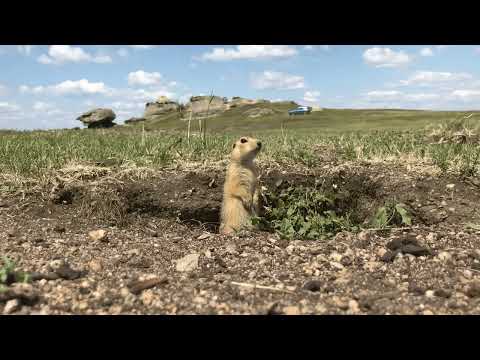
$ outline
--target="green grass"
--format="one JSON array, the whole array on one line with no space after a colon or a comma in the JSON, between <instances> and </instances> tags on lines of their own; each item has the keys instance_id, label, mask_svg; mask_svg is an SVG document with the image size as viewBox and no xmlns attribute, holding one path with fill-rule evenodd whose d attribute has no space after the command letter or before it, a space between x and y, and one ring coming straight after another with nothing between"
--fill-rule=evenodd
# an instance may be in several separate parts
<instances>
[{"instance_id":1,"label":"green grass","mask_svg":"<svg viewBox=\"0 0 480 360\"><path fill-rule=\"evenodd\" d=\"M0 291L5 288L5 285L9 285L10 282L30 282L30 275L24 272L15 270L16 264L7 257L3 256L3 263L0 267Z\"/></svg>"},{"instance_id":2,"label":"green grass","mask_svg":"<svg viewBox=\"0 0 480 360\"><path fill-rule=\"evenodd\" d=\"M178 126L167 131L157 131L152 128L160 127L160 122L146 124L147 131L142 131L142 126L127 126L103 130L99 129L17 132L8 131L0 132L0 172L4 174L29 175L41 175L73 163L96 163L111 159L117 163L127 163L155 168L188 162L213 162L226 159L232 144L240 134L250 134L261 139L265 145L258 159L266 163L275 162L313 167L323 165L322 150L318 150L318 145L329 147L338 161L345 161L411 158L431 163L444 172L452 171L464 175L476 175L479 169L480 149L478 143L458 144L454 143L432 144L424 129L426 125L438 125L459 117L460 113L388 110L327 110L309 115L286 118L284 132L280 128L280 118L239 118L248 106L229 111L231 118L226 120L212 118L208 120L207 144L203 144L199 136L192 136L190 143L186 140L185 123L179 126L173 115L161 123L167 129L171 121ZM476 114L468 121L478 123ZM195 134L198 122L194 121L192 128ZM290 106L283 104L286 110ZM262 104L255 107L269 105Z\"/></svg>"}]
</instances>

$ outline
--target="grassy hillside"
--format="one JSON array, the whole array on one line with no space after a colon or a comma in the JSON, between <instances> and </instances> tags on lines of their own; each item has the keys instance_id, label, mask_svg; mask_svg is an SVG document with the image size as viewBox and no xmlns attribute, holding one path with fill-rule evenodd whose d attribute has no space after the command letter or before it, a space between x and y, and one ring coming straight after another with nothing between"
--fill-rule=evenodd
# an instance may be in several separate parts
<instances>
[{"instance_id":1,"label":"grassy hillside","mask_svg":"<svg viewBox=\"0 0 480 360\"><path fill-rule=\"evenodd\" d=\"M306 115L289 116L287 111L295 106L285 103L276 103L274 104L266 104L248 105L231 109L217 116L208 118L207 127L209 132L223 132L235 134L244 133L256 133L280 131L282 124L285 128L300 133L310 133L313 129L320 132L337 133L356 131L385 130L411 130L423 128L427 125L457 118L465 114L465 112L405 110L360 110L338 109L326 109ZM144 123L146 130L172 129L179 130L187 130L187 119L181 120L179 114L172 114L165 117L159 117ZM274 110L275 114L255 118L251 118L243 113L255 108ZM194 118L192 122L192 131L198 130L198 120ZM142 126L140 123L132 126Z\"/></svg>"},{"instance_id":2,"label":"grassy hillside","mask_svg":"<svg viewBox=\"0 0 480 360\"><path fill-rule=\"evenodd\" d=\"M378 158L399 158L409 156L433 163L444 171L451 170L466 173L476 173L480 166L480 148L477 140L480 120L479 112L459 123L452 120L464 117L465 112L444 112L397 110L338 110L328 109L308 115L288 116L287 112L291 103L250 105L232 109L215 117L209 118L207 122L207 142L203 143L198 136L198 120L192 121L192 137L188 143L185 132L188 122L180 120L180 114L176 113L143 123L147 131L143 131L142 123L108 129L59 130L26 132L0 131L0 172L18 174L40 174L72 164L87 163L102 163L109 158L118 163L152 167L206 161L215 162L226 158L232 143L239 135L252 135L261 138L266 146L259 158L267 162L288 163L299 163L309 166L316 166L323 145L335 149L335 157L348 160ZM472 129L468 143L462 144L452 140L445 144L435 144L443 133L452 135L463 129ZM269 108L275 111L273 115L251 119L243 113L254 108ZM425 138L426 125L443 125L435 141Z\"/></svg>"},{"instance_id":3,"label":"grassy hillside","mask_svg":"<svg viewBox=\"0 0 480 360\"><path fill-rule=\"evenodd\" d=\"M208 133L205 144L196 133L188 142L184 132L172 131L144 131L137 127L119 127L110 129L67 130L7 133L0 135L0 173L22 175L39 175L46 174L72 164L83 164L112 166L116 165L154 168L168 166L180 166L213 163L227 159L232 144L238 136L234 131L226 133ZM474 130L471 134L478 134L478 120L470 118L468 123L464 121L449 127L442 124L436 140L421 129L414 131L384 131L331 133L315 130L308 132L288 128L284 133L257 134L265 145L259 157L260 161L270 164L300 165L310 167L320 166L324 156L331 156L339 161L382 159L397 160L403 162L407 159L436 166L444 172L452 171L458 174L477 174L480 168L480 147L477 135L465 139L465 143L459 143L454 139L444 143L437 143L438 138L447 138L464 127Z\"/></svg>"}]
</instances>

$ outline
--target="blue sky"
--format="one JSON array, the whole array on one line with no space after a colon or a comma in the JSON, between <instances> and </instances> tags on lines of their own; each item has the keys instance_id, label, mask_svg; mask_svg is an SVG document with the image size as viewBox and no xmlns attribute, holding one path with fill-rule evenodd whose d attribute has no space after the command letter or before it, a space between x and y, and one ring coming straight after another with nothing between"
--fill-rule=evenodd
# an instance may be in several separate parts
<instances>
[{"instance_id":1,"label":"blue sky","mask_svg":"<svg viewBox=\"0 0 480 360\"><path fill-rule=\"evenodd\" d=\"M216 95L229 97L236 96L274 100L293 100L301 104L334 108L392 108L446 110L469 110L480 109L480 46L396 46L296 45L184 46L151 45L97 46L63 45L0 45L0 128L23 129L57 128L82 126L76 119L81 113L96 107L110 107L116 112L118 124L133 116L141 116L146 103L164 95L181 102L186 102L191 95L209 94L212 90Z\"/></svg>"}]
</instances>

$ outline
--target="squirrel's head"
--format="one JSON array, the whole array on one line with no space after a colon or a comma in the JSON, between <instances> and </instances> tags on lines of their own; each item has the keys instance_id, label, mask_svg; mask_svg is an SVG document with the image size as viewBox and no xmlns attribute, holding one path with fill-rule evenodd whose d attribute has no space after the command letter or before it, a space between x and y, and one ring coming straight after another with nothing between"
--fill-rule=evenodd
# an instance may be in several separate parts
<instances>
[{"instance_id":1,"label":"squirrel's head","mask_svg":"<svg viewBox=\"0 0 480 360\"><path fill-rule=\"evenodd\" d=\"M242 137L238 140L237 140L233 146L231 157L232 160L241 161L252 161L261 149L262 143L258 140L254 138L248 137Z\"/></svg>"}]
</instances>

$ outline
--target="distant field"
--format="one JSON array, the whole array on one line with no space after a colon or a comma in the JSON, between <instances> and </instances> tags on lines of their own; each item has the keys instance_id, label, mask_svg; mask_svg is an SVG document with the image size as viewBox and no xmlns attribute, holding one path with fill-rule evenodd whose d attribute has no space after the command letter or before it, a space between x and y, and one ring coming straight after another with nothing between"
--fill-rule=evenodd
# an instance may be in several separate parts
<instances>
[{"instance_id":1,"label":"distant field","mask_svg":"<svg viewBox=\"0 0 480 360\"><path fill-rule=\"evenodd\" d=\"M368 110L326 109L306 115L289 116L287 111L293 107L287 104L258 104L256 105L249 105L227 111L219 116L208 118L207 123L208 130L212 132L241 133L259 133L280 131L282 124L286 128L301 132L309 133L313 130L323 133L341 133L353 131L390 130L411 130L420 129L430 124L434 124L460 117L471 112L433 111L409 110ZM187 121L182 121L177 113L166 117L153 120L145 123L146 130L167 129L186 130ZM244 113L254 108L265 108L274 110L276 114L255 118L249 118ZM198 129L198 121L194 118L191 125L193 130ZM138 124L134 126L142 126Z\"/></svg>"}]
</instances>

